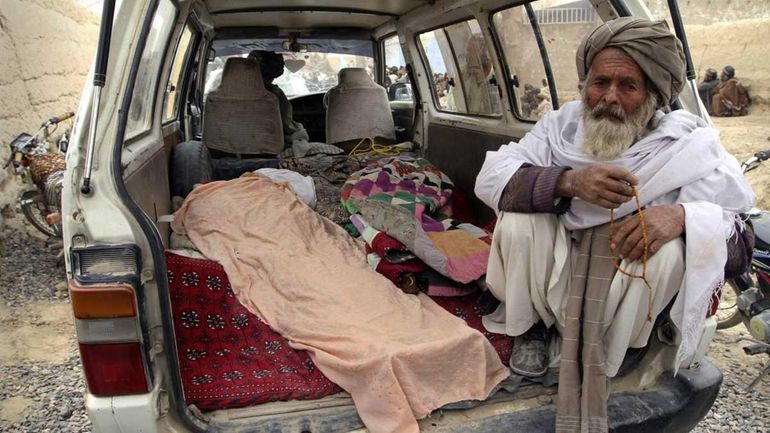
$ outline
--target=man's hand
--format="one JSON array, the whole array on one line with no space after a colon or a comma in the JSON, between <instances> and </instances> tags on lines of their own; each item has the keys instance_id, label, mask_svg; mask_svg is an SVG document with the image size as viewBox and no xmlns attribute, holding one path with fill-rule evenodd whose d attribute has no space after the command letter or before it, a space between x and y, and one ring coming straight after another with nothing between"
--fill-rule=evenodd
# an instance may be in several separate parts
<instances>
[{"instance_id":1,"label":"man's hand","mask_svg":"<svg viewBox=\"0 0 770 433\"><path fill-rule=\"evenodd\" d=\"M590 203L609 209L614 209L633 198L633 187L638 183L638 179L626 169L606 164L593 164L579 170L568 170L563 173L559 180L557 187L557 192L560 196L573 197L578 197Z\"/></svg>"},{"instance_id":2,"label":"man's hand","mask_svg":"<svg viewBox=\"0 0 770 433\"><path fill-rule=\"evenodd\" d=\"M681 235L685 228L685 218L684 207L678 204L650 207L642 211L647 231L648 245L648 259L653 255L667 242ZM611 250L622 258L632 262L643 258L644 242L639 214L631 214L622 219L615 224L610 244Z\"/></svg>"}]
</instances>

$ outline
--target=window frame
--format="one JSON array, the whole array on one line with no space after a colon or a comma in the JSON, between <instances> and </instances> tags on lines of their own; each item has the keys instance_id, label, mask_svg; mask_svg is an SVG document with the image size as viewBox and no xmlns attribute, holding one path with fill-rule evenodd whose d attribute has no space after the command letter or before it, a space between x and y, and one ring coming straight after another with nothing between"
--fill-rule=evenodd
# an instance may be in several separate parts
<instances>
[{"instance_id":1,"label":"window frame","mask_svg":"<svg viewBox=\"0 0 770 433\"><path fill-rule=\"evenodd\" d=\"M124 131L123 146L124 147L152 133L155 122L155 115L158 103L159 91L164 73L165 54L164 61L160 62L156 72L157 76L155 82L154 90L149 92L150 97L145 98L151 102L148 116L150 121L140 129L133 131L129 131L130 123L131 108L136 91L135 83L130 96L129 105L127 112L126 131ZM175 27L180 14L178 6L174 0L167 0L173 9L173 14L171 17L171 25L167 35L163 44L159 45L161 53L167 53L170 45L173 39ZM148 33L148 39L151 32L152 22L157 14L163 0L158 0L153 16L150 22L150 30ZM141 46L140 59L148 46L147 41ZM141 61L137 68L137 75L142 66Z\"/></svg>"},{"instance_id":2,"label":"window frame","mask_svg":"<svg viewBox=\"0 0 770 433\"><path fill-rule=\"evenodd\" d=\"M186 97L186 84L190 71L190 62L196 49L199 36L199 30L193 21L190 15L177 39L174 51L174 55L163 95L161 119L161 125L166 125L179 119ZM168 87L172 78L173 67L176 62L179 48L182 38L188 29L190 33L190 37L181 63L175 90L177 93L173 108L174 108L173 115L166 118L166 111L168 108L168 98L171 93L167 91Z\"/></svg>"},{"instance_id":3,"label":"window frame","mask_svg":"<svg viewBox=\"0 0 770 433\"><path fill-rule=\"evenodd\" d=\"M424 29L414 34L414 42L418 50L423 66L427 72L430 93L434 109L441 113L471 117L475 118L496 119L504 118L502 98L500 96L500 113L493 114L471 113L467 112L451 111L443 109L439 106L435 89L432 85L432 80L433 72L422 42L420 40L420 35L441 29L446 33L445 28L450 26L469 21L474 20L481 26L481 22L473 15L470 15L435 26ZM456 69L460 72L456 54L454 50L454 45L446 34L452 56L452 60ZM465 97L465 88L463 81L462 74L458 74L458 79L463 89L463 97ZM489 45L485 37L485 44L489 50ZM494 43L490 45L494 47ZM482 37L484 36L482 31Z\"/></svg>"},{"instance_id":4,"label":"window frame","mask_svg":"<svg viewBox=\"0 0 770 433\"><path fill-rule=\"evenodd\" d=\"M503 11L514 9L522 6L526 12L530 22L530 27L537 43L539 52L545 75L549 85L549 89L553 110L558 110L559 104L552 71L545 43L542 38L542 34L539 29L539 22L533 25L532 18L534 15L534 10L532 9L531 2L513 5L506 5L489 11L488 17L490 32L493 36L495 47L499 54L499 59L504 74L506 91L508 95L510 110L514 117L520 121L533 124L537 123L540 119L525 118L516 105L519 97L513 87L513 77L508 62L506 53L496 26L494 20L495 15Z\"/></svg>"}]
</instances>

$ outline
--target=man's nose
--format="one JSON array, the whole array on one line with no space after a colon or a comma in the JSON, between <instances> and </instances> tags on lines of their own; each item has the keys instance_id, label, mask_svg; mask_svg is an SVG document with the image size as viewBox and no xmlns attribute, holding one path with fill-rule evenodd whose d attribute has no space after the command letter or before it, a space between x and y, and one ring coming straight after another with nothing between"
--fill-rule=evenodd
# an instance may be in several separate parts
<instances>
[{"instance_id":1,"label":"man's nose","mask_svg":"<svg viewBox=\"0 0 770 433\"><path fill-rule=\"evenodd\" d=\"M603 102L608 105L615 104L619 103L618 94L616 86L612 85L608 87L603 96Z\"/></svg>"}]
</instances>

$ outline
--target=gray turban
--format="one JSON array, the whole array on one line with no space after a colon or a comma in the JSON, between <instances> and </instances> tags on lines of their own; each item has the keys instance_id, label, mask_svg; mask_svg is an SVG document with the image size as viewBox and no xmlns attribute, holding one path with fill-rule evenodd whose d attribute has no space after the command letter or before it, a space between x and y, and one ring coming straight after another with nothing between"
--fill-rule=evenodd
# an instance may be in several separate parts
<instances>
[{"instance_id":1,"label":"gray turban","mask_svg":"<svg viewBox=\"0 0 770 433\"><path fill-rule=\"evenodd\" d=\"M577 50L576 59L579 78L581 82L585 80L595 56L603 49L612 47L620 49L630 56L637 64L662 97L664 103L669 104L679 95L685 83L685 58L682 45L675 35L670 32L665 21L651 21L635 17L622 17L599 25L584 38Z\"/></svg>"}]
</instances>

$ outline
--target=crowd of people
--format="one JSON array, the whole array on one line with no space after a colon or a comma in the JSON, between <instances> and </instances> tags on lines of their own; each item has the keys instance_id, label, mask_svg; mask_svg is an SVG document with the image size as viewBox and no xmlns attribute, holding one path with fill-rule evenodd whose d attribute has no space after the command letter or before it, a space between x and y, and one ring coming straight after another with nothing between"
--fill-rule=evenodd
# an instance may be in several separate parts
<instances>
[{"instance_id":1,"label":"crowd of people","mask_svg":"<svg viewBox=\"0 0 770 433\"><path fill-rule=\"evenodd\" d=\"M750 101L749 95L747 89L735 76L736 72L734 67L727 65L723 69L719 77L716 70L712 68L707 69L704 79L698 86L698 91L701 99L710 115L719 117L740 116L747 115Z\"/></svg>"}]
</instances>

